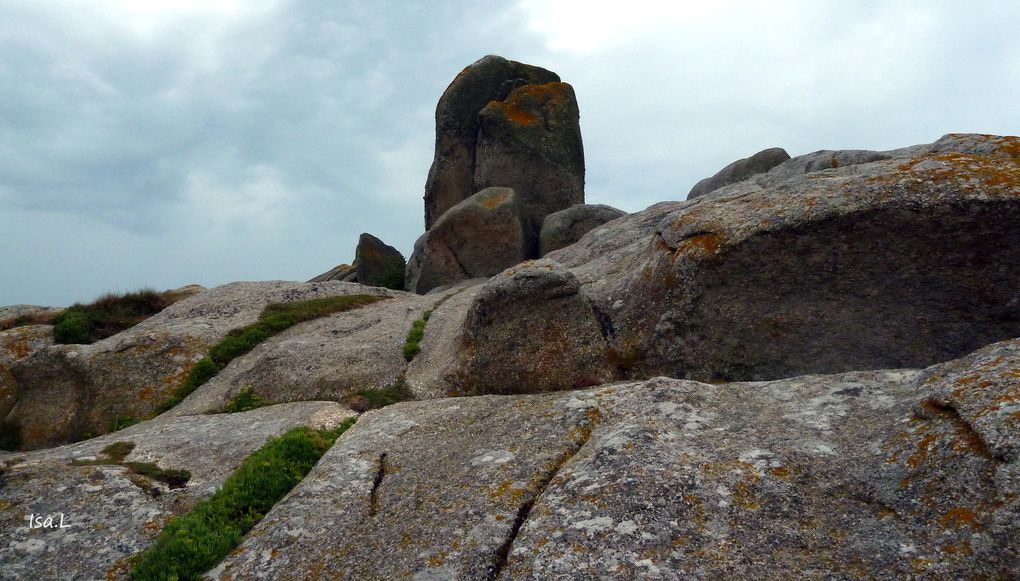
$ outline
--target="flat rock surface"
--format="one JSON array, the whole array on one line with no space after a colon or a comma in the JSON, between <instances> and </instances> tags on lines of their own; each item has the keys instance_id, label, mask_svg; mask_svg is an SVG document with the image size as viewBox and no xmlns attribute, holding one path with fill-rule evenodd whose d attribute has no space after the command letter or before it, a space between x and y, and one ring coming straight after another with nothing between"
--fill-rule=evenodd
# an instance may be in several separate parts
<instances>
[{"instance_id":1,"label":"flat rock surface","mask_svg":"<svg viewBox=\"0 0 1020 581\"><path fill-rule=\"evenodd\" d=\"M446 579L740 578L971 577L1009 578L1020 572L1017 541L1020 480L1017 462L999 453L1020 442L1016 425L1000 414L983 424L967 420L973 396L961 391L958 402L928 410L940 388L931 384L932 369L856 372L767 382L714 385L664 378L581 391L525 396L488 396L403 403L366 415L323 459L304 482L281 502L212 576L223 579L324 577ZM953 370L942 368L942 381L959 381L972 372L985 382L980 361L995 361L994 377L1020 372L1015 342L1006 342ZM1011 387L990 380L979 400L1012 397Z\"/></svg>"},{"instance_id":2,"label":"flat rock surface","mask_svg":"<svg viewBox=\"0 0 1020 581\"><path fill-rule=\"evenodd\" d=\"M303 402L262 408L245 413L157 419L88 441L43 451L0 454L0 579L79 579L124 578L128 569L125 558L149 546L171 516L186 511L199 500L212 494L243 460L268 440L300 425L330 429L354 414L337 403L327 402ZM72 465L73 460L95 459L103 448L115 442L131 442L136 445L126 461L153 462L163 469L187 469L193 475L185 487L172 490L117 465ZM57 525L61 514L66 528L28 528L28 515L52 517ZM153 485L161 491L157 495L152 492Z\"/></svg>"}]
</instances>

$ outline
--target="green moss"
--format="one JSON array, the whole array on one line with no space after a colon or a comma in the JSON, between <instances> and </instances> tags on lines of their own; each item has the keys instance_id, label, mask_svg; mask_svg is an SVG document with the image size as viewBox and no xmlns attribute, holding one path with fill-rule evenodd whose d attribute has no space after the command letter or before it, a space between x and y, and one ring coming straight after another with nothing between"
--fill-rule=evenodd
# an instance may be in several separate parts
<instances>
[{"instance_id":1,"label":"green moss","mask_svg":"<svg viewBox=\"0 0 1020 581\"><path fill-rule=\"evenodd\" d=\"M174 579L185 580L197 579L223 559L278 501L302 479L342 433L355 423L353 417L335 429L327 431L298 428L270 441L246 459L242 465L211 498L196 505L193 510L170 521L151 547L136 557L131 577L137 580Z\"/></svg>"},{"instance_id":2,"label":"green moss","mask_svg":"<svg viewBox=\"0 0 1020 581\"><path fill-rule=\"evenodd\" d=\"M139 323L164 309L186 295L167 292L162 293L147 289L124 294L108 294L89 304L76 304L65 310L53 319L54 329L54 342L66 344L89 344L116 334Z\"/></svg>"},{"instance_id":3,"label":"green moss","mask_svg":"<svg viewBox=\"0 0 1020 581\"><path fill-rule=\"evenodd\" d=\"M191 476L190 471L177 469L160 469L156 464L148 462L124 462L125 458L136 448L133 442L120 441L106 446L100 453L98 458L91 460L72 460L71 464L76 466L91 465L117 465L125 467L132 473L165 483L171 488L179 488L185 486Z\"/></svg>"},{"instance_id":4,"label":"green moss","mask_svg":"<svg viewBox=\"0 0 1020 581\"><path fill-rule=\"evenodd\" d=\"M224 408L224 413L234 413L248 411L262 407L267 405L265 401L246 387L233 398Z\"/></svg>"},{"instance_id":5,"label":"green moss","mask_svg":"<svg viewBox=\"0 0 1020 581\"><path fill-rule=\"evenodd\" d=\"M136 445L132 442L121 441L109 445L100 452L115 463L121 462L131 453Z\"/></svg>"},{"instance_id":6,"label":"green moss","mask_svg":"<svg viewBox=\"0 0 1020 581\"><path fill-rule=\"evenodd\" d=\"M375 302L384 298L370 295L352 295L329 297L289 303L275 303L266 307L255 323L229 332L225 338L211 348L209 356L198 361L183 385L177 389L172 397L157 407L157 413L165 412L175 406L214 376L234 359L249 352L265 340L299 323L347 310Z\"/></svg>"},{"instance_id":7,"label":"green moss","mask_svg":"<svg viewBox=\"0 0 1020 581\"><path fill-rule=\"evenodd\" d=\"M10 420L2 420L0 423L0 450L9 451L13 451L20 448L22 444L22 439L21 428L19 424Z\"/></svg>"},{"instance_id":8,"label":"green moss","mask_svg":"<svg viewBox=\"0 0 1020 581\"><path fill-rule=\"evenodd\" d=\"M403 352L405 360L409 362L421 352L420 342L423 338L426 324L432 313L431 309L424 313L422 318L413 322L405 341Z\"/></svg>"}]
</instances>

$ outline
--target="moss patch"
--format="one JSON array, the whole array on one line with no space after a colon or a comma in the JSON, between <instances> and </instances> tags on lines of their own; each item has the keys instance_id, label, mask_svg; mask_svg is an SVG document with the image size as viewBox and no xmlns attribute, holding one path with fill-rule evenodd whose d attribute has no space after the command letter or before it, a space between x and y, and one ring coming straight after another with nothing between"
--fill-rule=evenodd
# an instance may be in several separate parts
<instances>
[{"instance_id":1,"label":"moss patch","mask_svg":"<svg viewBox=\"0 0 1020 581\"><path fill-rule=\"evenodd\" d=\"M133 450L136 444L122 441L111 444L103 449L100 453L100 457L93 460L72 460L71 464L77 466L100 465L116 465L125 467L132 473L165 483L171 488L179 488L185 486L191 476L190 471L178 469L165 469L158 467L155 463L145 462L125 462L124 460Z\"/></svg>"},{"instance_id":2,"label":"moss patch","mask_svg":"<svg viewBox=\"0 0 1020 581\"><path fill-rule=\"evenodd\" d=\"M348 406L353 410L360 413L373 409L381 408L408 399L408 395L403 377L401 377L394 385L387 388L379 389L371 389L361 390L352 394L347 400Z\"/></svg>"},{"instance_id":3,"label":"moss patch","mask_svg":"<svg viewBox=\"0 0 1020 581\"><path fill-rule=\"evenodd\" d=\"M229 332L225 338L211 348L209 356L198 361L189 374L183 385L177 389L172 397L158 406L157 413L165 412L178 404L199 387L207 382L234 359L248 353L260 343L296 324L372 303L381 300L386 297L366 295L350 295L329 297L289 303L274 303L265 308L255 323Z\"/></svg>"},{"instance_id":4,"label":"moss patch","mask_svg":"<svg viewBox=\"0 0 1020 581\"><path fill-rule=\"evenodd\" d=\"M412 326L407 335L403 351L405 360L409 362L421 352L420 341L423 339L425 327L433 311L429 310L423 314L422 318L413 322Z\"/></svg>"},{"instance_id":5,"label":"moss patch","mask_svg":"<svg viewBox=\"0 0 1020 581\"><path fill-rule=\"evenodd\" d=\"M338 437L355 422L353 417L333 430L318 430L298 428L270 441L246 459L240 467L209 500L201 502L191 511L170 521L151 547L136 557L130 577L137 580L173 579L186 580L197 579L223 559L281 498L300 482Z\"/></svg>"}]
</instances>

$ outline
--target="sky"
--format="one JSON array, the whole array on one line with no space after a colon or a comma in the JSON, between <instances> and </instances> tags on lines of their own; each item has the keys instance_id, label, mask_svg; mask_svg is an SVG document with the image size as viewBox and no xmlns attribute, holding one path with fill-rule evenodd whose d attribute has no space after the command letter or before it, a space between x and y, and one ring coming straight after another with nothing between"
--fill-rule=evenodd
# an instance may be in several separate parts
<instances>
[{"instance_id":1,"label":"sky","mask_svg":"<svg viewBox=\"0 0 1020 581\"><path fill-rule=\"evenodd\" d=\"M25 303L60 306L145 287L161 290L194 283L211 286L238 280L305 280L353 258L358 235L369 231L407 255L424 228L422 195L433 153L435 104L459 70L489 53L554 70L577 91L586 159L586 200L634 212L662 200L683 200L694 183L741 157L778 145L794 156L822 149L889 149L933 141L949 131L1020 135L1020 3L1009 1L704 2L527 0L485 4L467 0L446 2L299 0L0 0L0 305Z\"/></svg>"}]
</instances>

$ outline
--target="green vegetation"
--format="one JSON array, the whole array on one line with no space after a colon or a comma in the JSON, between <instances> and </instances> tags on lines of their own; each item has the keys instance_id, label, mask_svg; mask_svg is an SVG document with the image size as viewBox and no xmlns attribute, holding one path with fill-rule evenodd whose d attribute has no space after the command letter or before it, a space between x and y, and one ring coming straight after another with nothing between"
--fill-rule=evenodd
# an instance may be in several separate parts
<instances>
[{"instance_id":1,"label":"green vegetation","mask_svg":"<svg viewBox=\"0 0 1020 581\"><path fill-rule=\"evenodd\" d=\"M193 510L170 521L151 547L136 557L131 575L134 580L176 579L181 581L197 579L220 561L240 542L242 538L272 507L303 478L340 435L355 423L353 417L333 430L293 429L282 436L271 440L247 458L242 465L211 498L196 505Z\"/></svg>"},{"instance_id":2,"label":"green vegetation","mask_svg":"<svg viewBox=\"0 0 1020 581\"><path fill-rule=\"evenodd\" d=\"M364 283L370 286L374 286L387 288L395 290L404 290L405 278L405 266L401 263L392 263L387 266L385 270L374 277L370 280Z\"/></svg>"},{"instance_id":3,"label":"green vegetation","mask_svg":"<svg viewBox=\"0 0 1020 581\"><path fill-rule=\"evenodd\" d=\"M110 422L110 432L117 431L139 423L141 421L139 418L132 416L117 416Z\"/></svg>"},{"instance_id":4,"label":"green vegetation","mask_svg":"<svg viewBox=\"0 0 1020 581\"><path fill-rule=\"evenodd\" d=\"M233 398L224 408L224 413L234 413L248 411L262 407L268 404L256 394L252 392L250 388L246 387Z\"/></svg>"},{"instance_id":5,"label":"green vegetation","mask_svg":"<svg viewBox=\"0 0 1020 581\"><path fill-rule=\"evenodd\" d=\"M13 421L3 419L0 423L0 450L9 451L14 451L20 448L22 444L21 426Z\"/></svg>"},{"instance_id":6,"label":"green vegetation","mask_svg":"<svg viewBox=\"0 0 1020 581\"><path fill-rule=\"evenodd\" d=\"M55 343L67 344L89 344L116 334L135 325L159 312L188 295L170 292L161 293L148 289L120 295L108 294L89 304L75 304L53 318Z\"/></svg>"},{"instance_id":7,"label":"green vegetation","mask_svg":"<svg viewBox=\"0 0 1020 581\"><path fill-rule=\"evenodd\" d=\"M209 356L198 361L181 387L177 389L172 397L157 408L157 413L165 412L175 406L218 373L234 359L249 352L265 340L299 323L307 321L372 303L385 298L371 295L350 295L329 297L289 303L274 303L265 308L255 323L232 331L211 349Z\"/></svg>"},{"instance_id":8,"label":"green vegetation","mask_svg":"<svg viewBox=\"0 0 1020 581\"><path fill-rule=\"evenodd\" d=\"M424 313L422 318L413 322L410 330L407 335L403 351L405 360L409 362L421 352L420 342L424 335L424 329L433 311L429 310Z\"/></svg>"},{"instance_id":9,"label":"green vegetation","mask_svg":"<svg viewBox=\"0 0 1020 581\"><path fill-rule=\"evenodd\" d=\"M354 393L348 398L347 403L351 409L360 413L368 410L381 408L407 399L408 395L403 377L401 377L394 385L387 388L379 389L367 389L358 391Z\"/></svg>"},{"instance_id":10,"label":"green vegetation","mask_svg":"<svg viewBox=\"0 0 1020 581\"><path fill-rule=\"evenodd\" d=\"M181 488L190 480L191 475L189 471L177 469L160 469L156 464L148 462L125 462L124 460L135 447L135 443L122 441L108 445L100 453L100 457L93 460L72 460L71 464L80 466L85 465L118 465L126 468L135 474L165 483L171 488Z\"/></svg>"}]
</instances>

